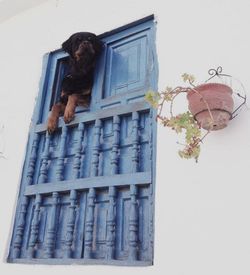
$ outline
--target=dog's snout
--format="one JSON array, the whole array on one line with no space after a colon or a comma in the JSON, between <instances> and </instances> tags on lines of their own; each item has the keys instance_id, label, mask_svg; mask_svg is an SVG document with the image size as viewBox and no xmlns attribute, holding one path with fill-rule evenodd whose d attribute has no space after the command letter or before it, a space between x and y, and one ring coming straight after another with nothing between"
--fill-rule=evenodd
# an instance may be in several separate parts
<instances>
[{"instance_id":1,"label":"dog's snout","mask_svg":"<svg viewBox=\"0 0 250 275\"><path fill-rule=\"evenodd\" d=\"M82 41L80 45L80 47L84 47L89 45L90 44L89 41Z\"/></svg>"}]
</instances>

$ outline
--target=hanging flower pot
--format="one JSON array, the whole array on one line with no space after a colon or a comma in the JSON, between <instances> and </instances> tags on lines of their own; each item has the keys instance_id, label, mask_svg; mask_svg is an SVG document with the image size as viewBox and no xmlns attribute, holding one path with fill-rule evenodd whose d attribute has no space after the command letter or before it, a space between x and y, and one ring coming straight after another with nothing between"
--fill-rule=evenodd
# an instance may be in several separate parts
<instances>
[{"instance_id":1,"label":"hanging flower pot","mask_svg":"<svg viewBox=\"0 0 250 275\"><path fill-rule=\"evenodd\" d=\"M180 157L188 159L193 158L197 161L200 153L200 146L203 142L205 137L213 130L217 130L225 128L231 119L238 115L237 113L246 102L246 95L244 87L241 83L229 75L221 73L223 68L219 67L216 69L210 69L208 72L211 77L202 84L200 85L194 85L195 80L194 76L185 73L182 76L183 81L189 83L188 86L167 87L165 91L159 92L150 91L146 94L145 98L153 107L157 109L157 120L161 122L165 126L170 128L178 134L183 134L184 139L179 144L183 146L183 149L178 151ZM182 113L174 114L174 101L179 94L185 94L188 102L188 111L184 110ZM244 101L234 110L234 101L232 95L236 95ZM231 83L232 88L227 85L220 83L209 82L216 77L221 83L224 78L231 80L223 83ZM242 95L238 92L239 88L235 89L232 84L234 81L238 82ZM206 130L204 134L203 128Z\"/></svg>"},{"instance_id":2,"label":"hanging flower pot","mask_svg":"<svg viewBox=\"0 0 250 275\"><path fill-rule=\"evenodd\" d=\"M197 121L203 129L210 130L217 130L225 128L228 124L229 120L232 118L232 114L234 106L234 102L232 96L233 91L230 87L224 84L216 83L208 83L197 86L187 92L187 97L189 104L189 109L192 114Z\"/></svg>"}]
</instances>

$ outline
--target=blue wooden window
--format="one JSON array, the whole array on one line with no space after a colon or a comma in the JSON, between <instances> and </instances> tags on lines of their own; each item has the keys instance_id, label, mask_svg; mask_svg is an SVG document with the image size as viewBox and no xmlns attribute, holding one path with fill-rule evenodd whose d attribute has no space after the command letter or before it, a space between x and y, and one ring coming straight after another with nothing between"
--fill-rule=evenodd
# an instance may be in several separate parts
<instances>
[{"instance_id":1,"label":"blue wooden window","mask_svg":"<svg viewBox=\"0 0 250 275\"><path fill-rule=\"evenodd\" d=\"M156 132L155 112L144 100L145 91L157 88L157 65L155 47L155 24L153 15L99 36L105 43L105 48L97 66L92 94L91 104L88 108L78 107L74 121L66 125L60 117L58 130L51 136L46 131L46 123L51 106L57 99L61 90L60 83L63 76L67 71L66 60L67 54L59 49L46 55L38 102L33 115L17 206L16 216L8 258L8 262L23 263L56 264L72 264L153 265L155 168Z\"/></svg>"}]
</instances>

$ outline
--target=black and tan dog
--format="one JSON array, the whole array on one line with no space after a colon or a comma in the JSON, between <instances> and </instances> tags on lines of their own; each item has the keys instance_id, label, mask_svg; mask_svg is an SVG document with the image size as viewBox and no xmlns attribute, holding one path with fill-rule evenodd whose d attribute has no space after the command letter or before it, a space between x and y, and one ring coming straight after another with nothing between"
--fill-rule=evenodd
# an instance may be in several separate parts
<instances>
[{"instance_id":1,"label":"black and tan dog","mask_svg":"<svg viewBox=\"0 0 250 275\"><path fill-rule=\"evenodd\" d=\"M80 32L72 35L62 45L62 49L69 54L69 71L62 81L62 89L59 102L52 106L51 112L48 120L47 129L49 133L53 133L57 127L59 117L63 114L65 123L68 123L73 120L76 106L80 105L85 106L89 105L91 94L91 90L93 83L94 72L97 59L101 52L103 44L95 34L87 32Z\"/></svg>"}]
</instances>

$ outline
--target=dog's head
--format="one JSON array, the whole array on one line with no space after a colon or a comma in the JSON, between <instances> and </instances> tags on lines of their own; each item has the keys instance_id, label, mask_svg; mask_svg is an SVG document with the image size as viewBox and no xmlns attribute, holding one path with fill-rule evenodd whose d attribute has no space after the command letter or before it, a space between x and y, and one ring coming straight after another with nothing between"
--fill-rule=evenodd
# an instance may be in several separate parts
<instances>
[{"instance_id":1,"label":"dog's head","mask_svg":"<svg viewBox=\"0 0 250 275\"><path fill-rule=\"evenodd\" d=\"M69 53L70 57L77 61L85 59L93 58L93 59L97 57L100 53L102 49L103 45L102 41L94 34L89 32L79 32L72 35L62 44L62 48L65 52Z\"/></svg>"}]
</instances>

